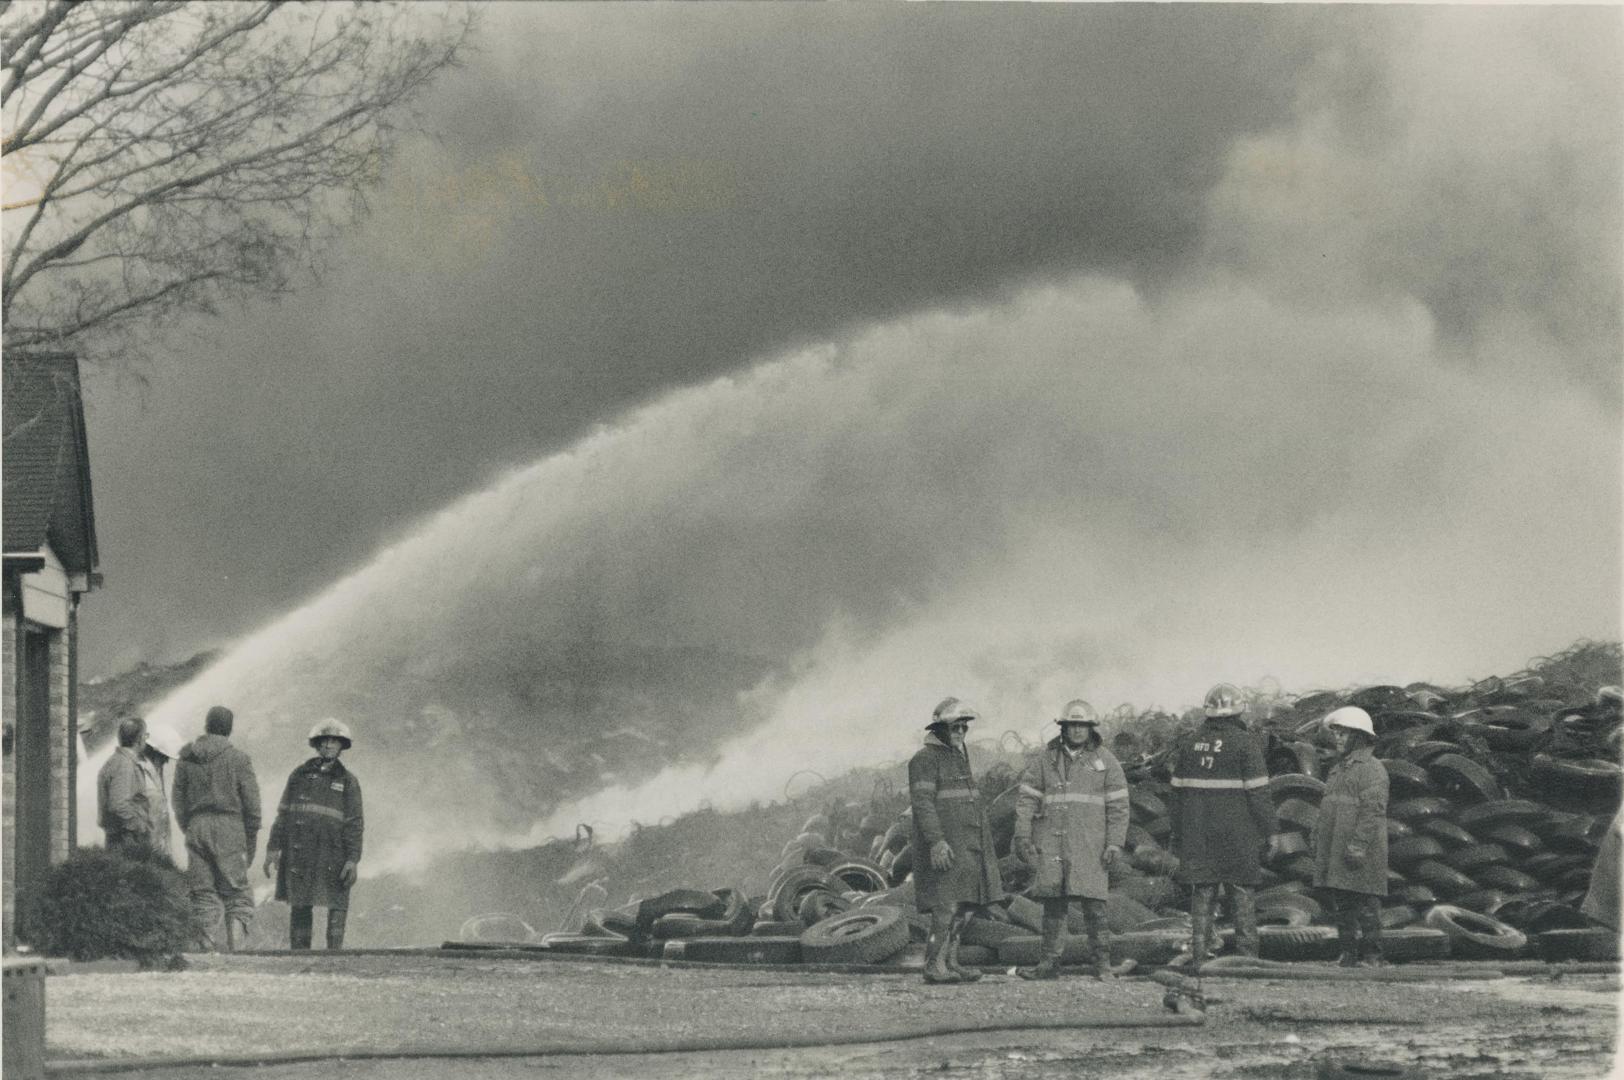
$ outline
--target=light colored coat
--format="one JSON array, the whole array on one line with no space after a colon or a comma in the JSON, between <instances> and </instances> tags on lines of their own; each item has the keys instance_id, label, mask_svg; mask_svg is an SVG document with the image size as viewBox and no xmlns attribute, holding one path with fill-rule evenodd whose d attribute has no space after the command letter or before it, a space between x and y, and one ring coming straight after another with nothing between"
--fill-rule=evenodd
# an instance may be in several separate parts
<instances>
[{"instance_id":1,"label":"light colored coat","mask_svg":"<svg viewBox=\"0 0 1624 1080\"><path fill-rule=\"evenodd\" d=\"M1129 821L1129 791L1121 765L1111 751L1100 745L1070 756L1058 736L1030 757L1020 777L1016 803L1015 840L1030 839L1039 853L1030 895L1035 898L1079 897L1102 900L1108 898L1108 874L1102 858L1107 846L1123 847Z\"/></svg>"},{"instance_id":2,"label":"light colored coat","mask_svg":"<svg viewBox=\"0 0 1624 1080\"><path fill-rule=\"evenodd\" d=\"M1380 896L1386 896L1388 863L1386 819L1390 782L1386 770L1367 746L1349 752L1332 770L1322 797L1312 839L1315 864L1314 885Z\"/></svg>"},{"instance_id":3,"label":"light colored coat","mask_svg":"<svg viewBox=\"0 0 1624 1080\"><path fill-rule=\"evenodd\" d=\"M126 843L143 844L149 842L152 826L152 814L142 767L134 750L121 746L116 748L98 774L98 825L104 830L107 847L112 848Z\"/></svg>"}]
</instances>

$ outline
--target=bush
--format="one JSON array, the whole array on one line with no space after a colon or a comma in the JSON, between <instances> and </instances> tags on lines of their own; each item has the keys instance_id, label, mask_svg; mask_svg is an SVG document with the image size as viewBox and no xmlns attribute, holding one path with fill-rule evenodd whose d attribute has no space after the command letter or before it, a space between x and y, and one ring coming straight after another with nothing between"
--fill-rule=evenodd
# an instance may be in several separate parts
<instances>
[{"instance_id":1,"label":"bush","mask_svg":"<svg viewBox=\"0 0 1624 1080\"><path fill-rule=\"evenodd\" d=\"M191 919L184 876L165 855L149 851L122 853L83 847L49 871L33 911L26 913L20 934L41 953L81 961L105 959L134 959L144 968L180 968L179 954L192 941Z\"/></svg>"}]
</instances>

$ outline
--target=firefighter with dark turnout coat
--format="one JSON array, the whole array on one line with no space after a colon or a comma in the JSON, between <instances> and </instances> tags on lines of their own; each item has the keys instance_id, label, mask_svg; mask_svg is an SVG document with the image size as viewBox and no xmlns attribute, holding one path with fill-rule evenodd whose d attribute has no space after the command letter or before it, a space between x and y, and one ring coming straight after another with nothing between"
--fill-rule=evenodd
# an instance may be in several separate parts
<instances>
[{"instance_id":1,"label":"firefighter with dark turnout coat","mask_svg":"<svg viewBox=\"0 0 1624 1080\"><path fill-rule=\"evenodd\" d=\"M1243 700L1237 687L1220 683L1205 698L1203 726L1180 740L1174 757L1169 804L1170 848L1179 861L1175 879L1191 886L1191 962L1196 971L1209 958L1215 900L1224 892L1235 925L1237 952L1256 958L1259 946L1254 889L1261 879L1260 857L1267 851L1277 820L1268 789L1269 779L1262 750L1242 718Z\"/></svg>"},{"instance_id":2,"label":"firefighter with dark turnout coat","mask_svg":"<svg viewBox=\"0 0 1624 1080\"><path fill-rule=\"evenodd\" d=\"M289 776L269 839L264 867L265 876L276 876L276 899L290 903L290 949L310 949L313 935L313 907L327 907L327 949L337 949L343 946L350 887L354 884L362 851L363 826L362 795L358 779L338 759L353 743L346 724L330 718L315 725L307 741L319 753L296 768Z\"/></svg>"},{"instance_id":3,"label":"firefighter with dark turnout coat","mask_svg":"<svg viewBox=\"0 0 1624 1080\"><path fill-rule=\"evenodd\" d=\"M1341 757L1329 775L1312 838L1315 868L1314 885L1322 890L1334 908L1339 938L1341 966L1382 966L1380 901L1387 893L1388 861L1386 819L1390 782L1386 769L1373 755L1375 734L1370 716L1361 708L1347 705L1330 713L1323 723L1333 734Z\"/></svg>"},{"instance_id":4,"label":"firefighter with dark turnout coat","mask_svg":"<svg viewBox=\"0 0 1624 1080\"><path fill-rule=\"evenodd\" d=\"M958 960L959 938L967 921L979 910L1004 898L989 821L968 760L965 739L970 722L979 717L974 708L950 696L934 709L924 745L908 763L909 792L912 811L913 876L918 910L931 916L923 978L926 983L974 982L982 976L979 971L962 967Z\"/></svg>"},{"instance_id":5,"label":"firefighter with dark turnout coat","mask_svg":"<svg viewBox=\"0 0 1624 1080\"><path fill-rule=\"evenodd\" d=\"M1110 868L1120 856L1129 823L1129 792L1123 769L1114 754L1102 744L1097 713L1088 702L1080 699L1070 702L1056 722L1062 733L1029 758L1018 782L1013 847L1018 857L1035 871L1029 896L1042 901L1040 960L1035 966L1017 970L1024 979L1055 979L1064 952L1070 906L1079 902L1097 978L1108 981L1118 973L1111 964L1111 943L1105 917Z\"/></svg>"}]
</instances>

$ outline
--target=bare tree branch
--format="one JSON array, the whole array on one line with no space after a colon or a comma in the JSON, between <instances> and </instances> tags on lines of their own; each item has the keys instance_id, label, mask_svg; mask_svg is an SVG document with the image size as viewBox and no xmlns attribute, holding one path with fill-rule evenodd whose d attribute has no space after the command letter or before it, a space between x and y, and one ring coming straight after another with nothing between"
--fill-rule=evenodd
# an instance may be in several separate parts
<instances>
[{"instance_id":1,"label":"bare tree branch","mask_svg":"<svg viewBox=\"0 0 1624 1080\"><path fill-rule=\"evenodd\" d=\"M213 312L224 299L283 293L309 273L320 247L365 209L365 190L376 184L413 99L456 59L473 29L469 8L432 9L409 4L185 3L174 0L108 0L76 4L53 0L0 1L0 126L8 181L0 307L7 343L73 348L89 359L172 313Z\"/></svg>"}]
</instances>

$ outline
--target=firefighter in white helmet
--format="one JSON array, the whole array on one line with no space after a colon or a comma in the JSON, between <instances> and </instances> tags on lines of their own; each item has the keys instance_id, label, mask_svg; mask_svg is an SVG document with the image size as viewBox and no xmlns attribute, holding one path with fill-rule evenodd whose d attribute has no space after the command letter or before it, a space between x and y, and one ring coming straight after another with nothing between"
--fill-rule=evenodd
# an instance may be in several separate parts
<instances>
[{"instance_id":1,"label":"firefighter in white helmet","mask_svg":"<svg viewBox=\"0 0 1624 1080\"><path fill-rule=\"evenodd\" d=\"M1056 978L1065 949L1068 918L1072 902L1080 904L1096 977L1105 981L1119 973L1112 965L1110 936L1104 919L1109 886L1108 871L1121 854L1129 821L1129 792L1122 767L1113 753L1102 744L1098 714L1086 700L1072 700L1056 720L1061 733L1029 758L1018 782L1013 848L1018 857L1034 869L1034 880L1028 895L1043 902L1042 931L1039 963L1017 971L1024 979Z\"/></svg>"},{"instance_id":2,"label":"firefighter in white helmet","mask_svg":"<svg viewBox=\"0 0 1624 1080\"><path fill-rule=\"evenodd\" d=\"M1323 889L1335 908L1342 967L1382 965L1380 905L1387 892L1387 848L1386 815L1390 782L1385 768L1372 754L1376 738L1371 718L1362 708L1347 706L1331 711L1324 723L1333 734L1341 756L1329 775L1312 838L1315 865L1314 884Z\"/></svg>"},{"instance_id":3,"label":"firefighter in white helmet","mask_svg":"<svg viewBox=\"0 0 1624 1080\"><path fill-rule=\"evenodd\" d=\"M988 816L970 766L965 744L969 724L979 717L975 710L962 700L950 697L939 703L931 716L923 746L907 764L912 817L913 876L917 909L932 918L923 977L927 983L974 982L982 976L978 970L961 966L958 960L959 937L970 918L984 906L1005 899Z\"/></svg>"},{"instance_id":4,"label":"firefighter in white helmet","mask_svg":"<svg viewBox=\"0 0 1624 1080\"><path fill-rule=\"evenodd\" d=\"M363 818L361 789L357 778L338 759L353 743L348 725L335 719L326 719L313 726L308 741L318 754L297 767L289 776L270 836L264 866L266 876L276 876L276 898L290 903L290 948L298 950L312 947L314 907L327 907L327 949L337 949L343 946L350 887L354 884L362 852Z\"/></svg>"}]
</instances>

